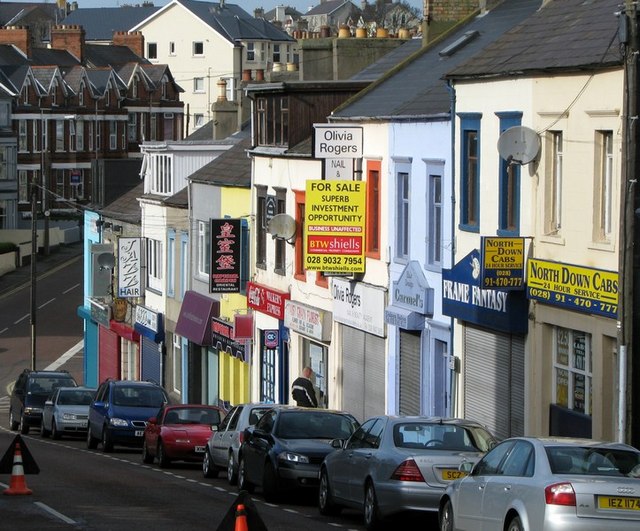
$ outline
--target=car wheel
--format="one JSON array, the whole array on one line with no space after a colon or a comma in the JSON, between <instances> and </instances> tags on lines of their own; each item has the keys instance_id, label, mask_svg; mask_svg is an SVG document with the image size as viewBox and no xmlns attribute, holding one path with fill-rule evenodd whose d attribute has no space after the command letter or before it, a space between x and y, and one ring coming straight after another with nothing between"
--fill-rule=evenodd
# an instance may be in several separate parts
<instances>
[{"instance_id":1,"label":"car wheel","mask_svg":"<svg viewBox=\"0 0 640 531\"><path fill-rule=\"evenodd\" d=\"M230 485L235 485L237 482L237 469L233 453L233 451L230 451L227 463L227 480Z\"/></svg>"},{"instance_id":2,"label":"car wheel","mask_svg":"<svg viewBox=\"0 0 640 531\"><path fill-rule=\"evenodd\" d=\"M92 434L90 426L88 426L86 445L88 449L96 449L98 444L98 439L92 436Z\"/></svg>"},{"instance_id":3,"label":"car wheel","mask_svg":"<svg viewBox=\"0 0 640 531\"><path fill-rule=\"evenodd\" d=\"M265 466L263 481L263 494L265 501L272 503L279 501L280 495L277 474L272 464L269 461Z\"/></svg>"},{"instance_id":4,"label":"car wheel","mask_svg":"<svg viewBox=\"0 0 640 531\"><path fill-rule=\"evenodd\" d=\"M154 455L150 454L146 440L143 442L142 455L142 459L143 463L148 464L152 464L154 461Z\"/></svg>"},{"instance_id":5,"label":"car wheel","mask_svg":"<svg viewBox=\"0 0 640 531\"><path fill-rule=\"evenodd\" d=\"M246 473L245 460L242 458L240 458L238 472L238 486L239 490L243 490L249 493L253 493L255 488L253 484L251 484L247 478Z\"/></svg>"},{"instance_id":6,"label":"car wheel","mask_svg":"<svg viewBox=\"0 0 640 531\"><path fill-rule=\"evenodd\" d=\"M61 437L61 433L58 431L55 420L56 419L52 420L52 427L51 434L53 439L60 439Z\"/></svg>"},{"instance_id":7,"label":"car wheel","mask_svg":"<svg viewBox=\"0 0 640 531\"><path fill-rule=\"evenodd\" d=\"M374 531L380 529L381 521L378 510L377 499L373 483L369 481L366 486L365 490L364 509L364 518L365 526L368 531Z\"/></svg>"},{"instance_id":8,"label":"car wheel","mask_svg":"<svg viewBox=\"0 0 640 531\"><path fill-rule=\"evenodd\" d=\"M324 467L321 472L320 479L318 499L318 505L319 511L322 515L329 516L335 515L340 512L340 508L333 500L330 487L328 474Z\"/></svg>"},{"instance_id":9,"label":"car wheel","mask_svg":"<svg viewBox=\"0 0 640 531\"><path fill-rule=\"evenodd\" d=\"M439 518L439 527L440 531L453 531L454 527L454 520L453 509L452 504L450 500L446 500L445 504L440 511Z\"/></svg>"},{"instance_id":10,"label":"car wheel","mask_svg":"<svg viewBox=\"0 0 640 531\"><path fill-rule=\"evenodd\" d=\"M158 443L157 451L156 456L157 454L158 463L161 468L167 468L170 464L170 459L167 457L165 448L161 440Z\"/></svg>"},{"instance_id":11,"label":"car wheel","mask_svg":"<svg viewBox=\"0 0 640 531\"><path fill-rule=\"evenodd\" d=\"M507 528L507 531L524 531L524 528L520 519L518 516L514 516L516 517L513 517L509 524Z\"/></svg>"},{"instance_id":12,"label":"car wheel","mask_svg":"<svg viewBox=\"0 0 640 531\"><path fill-rule=\"evenodd\" d=\"M203 460L202 471L203 469L203 476L206 478L214 478L218 477L218 470L217 466L213 463L213 459L207 446Z\"/></svg>"},{"instance_id":13,"label":"car wheel","mask_svg":"<svg viewBox=\"0 0 640 531\"><path fill-rule=\"evenodd\" d=\"M44 423L42 421L40 434L42 438L46 438L49 437L50 433L50 431L45 428Z\"/></svg>"},{"instance_id":14,"label":"car wheel","mask_svg":"<svg viewBox=\"0 0 640 531\"><path fill-rule=\"evenodd\" d=\"M112 439L109 431L106 425L105 427L104 425L102 435L102 446L103 452L108 453L112 452L114 447Z\"/></svg>"},{"instance_id":15,"label":"car wheel","mask_svg":"<svg viewBox=\"0 0 640 531\"><path fill-rule=\"evenodd\" d=\"M20 433L24 435L28 434L30 429L30 427L25 421L24 416L21 416L20 420L19 429Z\"/></svg>"},{"instance_id":16,"label":"car wheel","mask_svg":"<svg viewBox=\"0 0 640 531\"><path fill-rule=\"evenodd\" d=\"M9 419L10 428L13 432L14 431L18 430L19 426L19 421L16 421L14 417L13 411L11 411L10 414L10 421Z\"/></svg>"}]
</instances>

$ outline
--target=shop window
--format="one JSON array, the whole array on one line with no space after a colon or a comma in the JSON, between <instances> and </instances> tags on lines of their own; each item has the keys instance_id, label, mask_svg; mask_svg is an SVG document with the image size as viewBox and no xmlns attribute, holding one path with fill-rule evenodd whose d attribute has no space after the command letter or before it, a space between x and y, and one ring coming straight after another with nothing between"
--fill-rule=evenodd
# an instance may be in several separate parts
<instances>
[{"instance_id":1,"label":"shop window","mask_svg":"<svg viewBox=\"0 0 640 531\"><path fill-rule=\"evenodd\" d=\"M576 331L560 327L554 327L554 361L553 365L554 397L554 403L567 409L588 415L592 415L592 366L591 335L584 332Z\"/></svg>"}]
</instances>

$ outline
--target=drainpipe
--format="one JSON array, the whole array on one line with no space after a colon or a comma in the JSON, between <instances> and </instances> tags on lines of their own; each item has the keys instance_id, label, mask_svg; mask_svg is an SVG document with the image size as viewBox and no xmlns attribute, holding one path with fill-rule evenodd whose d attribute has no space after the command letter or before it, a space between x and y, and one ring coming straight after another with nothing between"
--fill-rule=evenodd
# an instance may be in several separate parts
<instances>
[{"instance_id":1,"label":"drainpipe","mask_svg":"<svg viewBox=\"0 0 640 531\"><path fill-rule=\"evenodd\" d=\"M456 184L455 173L456 164L455 160L456 130L455 124L456 114L456 93L451 81L449 79L446 86L449 92L450 98L451 136L450 140L451 144L451 167L450 171L451 175L451 267L453 268L455 264L455 219L456 197ZM449 358L450 368L450 395L449 416L457 416L457 379L458 365L456 361L454 349L454 318L450 316L450 339L449 344L450 354Z\"/></svg>"}]
</instances>

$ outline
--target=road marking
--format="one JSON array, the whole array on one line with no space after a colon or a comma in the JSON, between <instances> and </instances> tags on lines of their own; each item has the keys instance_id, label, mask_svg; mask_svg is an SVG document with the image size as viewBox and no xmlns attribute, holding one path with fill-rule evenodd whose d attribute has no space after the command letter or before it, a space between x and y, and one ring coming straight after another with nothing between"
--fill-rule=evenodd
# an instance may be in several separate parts
<instances>
[{"instance_id":1,"label":"road marking","mask_svg":"<svg viewBox=\"0 0 640 531\"><path fill-rule=\"evenodd\" d=\"M55 361L45 368L45 370L55 370L61 366L65 363L76 354L84 347L84 340L82 340L72 347L59 358Z\"/></svg>"},{"instance_id":2,"label":"road marking","mask_svg":"<svg viewBox=\"0 0 640 531\"><path fill-rule=\"evenodd\" d=\"M53 298L39 306L38 309L42 309L43 308L54 301L55 301L55 298Z\"/></svg>"},{"instance_id":3,"label":"road marking","mask_svg":"<svg viewBox=\"0 0 640 531\"><path fill-rule=\"evenodd\" d=\"M64 291L63 290L63 294L66 294L80 286L80 284L78 283Z\"/></svg>"},{"instance_id":4,"label":"road marking","mask_svg":"<svg viewBox=\"0 0 640 531\"><path fill-rule=\"evenodd\" d=\"M25 315L19 319L13 322L15 323L12 324L17 324L19 323L30 316L30 314L27 314Z\"/></svg>"},{"instance_id":5,"label":"road marking","mask_svg":"<svg viewBox=\"0 0 640 531\"><path fill-rule=\"evenodd\" d=\"M70 524L77 524L77 522L70 518L60 513L52 508L41 502L34 502L34 504L50 514L58 518L64 522Z\"/></svg>"},{"instance_id":6,"label":"road marking","mask_svg":"<svg viewBox=\"0 0 640 531\"><path fill-rule=\"evenodd\" d=\"M7 331L8 330L10 329L7 327L5 328L4 329L0 331L0 335L1 334Z\"/></svg>"}]
</instances>

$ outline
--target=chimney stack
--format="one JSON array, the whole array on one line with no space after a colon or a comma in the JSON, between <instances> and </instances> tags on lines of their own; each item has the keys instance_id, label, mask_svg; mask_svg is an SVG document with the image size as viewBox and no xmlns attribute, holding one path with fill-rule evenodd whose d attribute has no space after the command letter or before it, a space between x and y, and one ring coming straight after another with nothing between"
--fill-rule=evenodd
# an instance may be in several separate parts
<instances>
[{"instance_id":1,"label":"chimney stack","mask_svg":"<svg viewBox=\"0 0 640 531\"><path fill-rule=\"evenodd\" d=\"M83 27L78 25L54 25L51 31L51 48L58 50L66 50L73 55L82 63L84 62L85 31Z\"/></svg>"},{"instance_id":2,"label":"chimney stack","mask_svg":"<svg viewBox=\"0 0 640 531\"><path fill-rule=\"evenodd\" d=\"M0 44L9 45L14 45L24 53L27 57L31 58L31 40L28 26L6 26L4 27L0 27Z\"/></svg>"},{"instance_id":3,"label":"chimney stack","mask_svg":"<svg viewBox=\"0 0 640 531\"><path fill-rule=\"evenodd\" d=\"M135 54L144 59L144 38L142 32L138 31L131 32L121 31L114 32L113 41L113 45L121 45L129 47Z\"/></svg>"}]
</instances>

